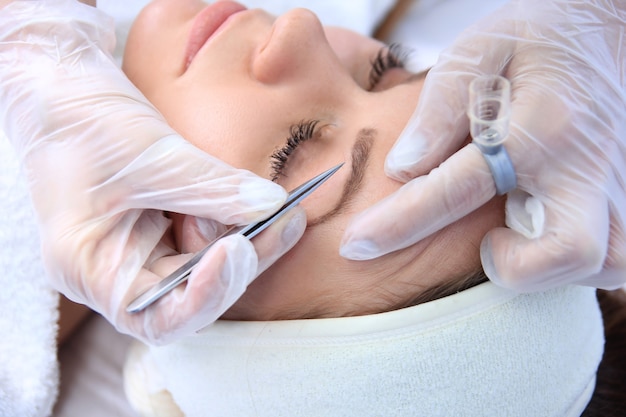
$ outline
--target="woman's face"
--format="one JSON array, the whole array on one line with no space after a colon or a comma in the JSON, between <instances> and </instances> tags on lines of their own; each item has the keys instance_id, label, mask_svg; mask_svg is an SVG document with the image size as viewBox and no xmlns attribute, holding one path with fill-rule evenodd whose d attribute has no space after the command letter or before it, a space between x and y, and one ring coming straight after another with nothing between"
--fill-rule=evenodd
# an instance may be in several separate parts
<instances>
[{"instance_id":1,"label":"woman's face","mask_svg":"<svg viewBox=\"0 0 626 417\"><path fill-rule=\"evenodd\" d=\"M299 8L277 18L257 9L247 10L232 2L220 2L209 5L197 0L155 0L142 11L129 34L123 68L128 76L182 136L207 152L238 168L245 168L290 189L342 161L346 165L301 204L307 211L308 227L300 243L250 285L242 298L225 314L225 318L262 320L286 318L342 316L386 311L406 305L426 288L475 271L479 267L478 246L485 231L502 221L500 215L494 215L495 206L488 206L412 247L372 261L354 262L339 257L339 242L349 218L399 188L401 184L388 178L382 170L385 156L407 122L418 101L423 79L396 67L383 72L374 86L369 83L372 64L384 44L338 28L323 28L314 14ZM176 216L173 227L178 249L185 252L197 251L206 243L193 236L184 219ZM299 145L285 147L290 137Z\"/></svg>"}]
</instances>

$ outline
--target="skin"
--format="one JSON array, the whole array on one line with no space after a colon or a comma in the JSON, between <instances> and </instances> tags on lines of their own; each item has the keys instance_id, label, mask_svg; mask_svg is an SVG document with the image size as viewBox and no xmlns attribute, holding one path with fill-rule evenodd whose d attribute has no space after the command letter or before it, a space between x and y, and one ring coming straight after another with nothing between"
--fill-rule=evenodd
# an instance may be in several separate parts
<instances>
[{"instance_id":1,"label":"skin","mask_svg":"<svg viewBox=\"0 0 626 417\"><path fill-rule=\"evenodd\" d=\"M360 315L392 310L412 304L414 299L427 288L471 274L480 269L479 244L486 231L503 223L501 201L495 200L440 232L408 248L371 261L355 262L340 257L338 249L346 224L353 215L398 189L402 184L387 177L383 170L385 156L409 119L419 99L423 80L402 69L388 70L373 90L368 87L371 63L383 45L377 41L337 28L323 28L316 16L304 9L297 9L276 18L260 10L251 10L232 15L190 60L187 44L194 17L207 5L197 0L156 0L147 6L138 17L129 35L123 68L128 76L165 117L169 124L194 145L236 167L247 169L268 179L271 175L270 155L285 144L291 126L301 121L318 120L318 128L313 138L300 145L289 159L284 174L277 181L288 190L340 162L346 163L339 172L301 204L306 210L309 226L299 243L251 284L245 294L222 318L242 320L265 320ZM352 148L360 129L375 130L362 182L347 205L330 217L325 217L338 203L352 169ZM194 219L174 215L172 238L179 252L195 252L207 242L196 230Z\"/></svg>"}]
</instances>

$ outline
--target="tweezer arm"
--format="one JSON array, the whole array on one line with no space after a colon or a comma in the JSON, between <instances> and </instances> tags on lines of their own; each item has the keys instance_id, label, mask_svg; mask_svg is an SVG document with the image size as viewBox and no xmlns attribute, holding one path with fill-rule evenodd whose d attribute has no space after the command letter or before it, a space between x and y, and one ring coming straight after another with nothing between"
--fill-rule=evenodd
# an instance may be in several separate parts
<instances>
[{"instance_id":1,"label":"tweezer arm","mask_svg":"<svg viewBox=\"0 0 626 417\"><path fill-rule=\"evenodd\" d=\"M159 299L164 295L188 279L193 269L210 248L220 239L240 232L243 234L244 230L256 225L252 224L247 226L240 226L231 228L217 237L179 268L131 302L125 310L130 313L136 313L141 311Z\"/></svg>"},{"instance_id":2,"label":"tweezer arm","mask_svg":"<svg viewBox=\"0 0 626 417\"><path fill-rule=\"evenodd\" d=\"M126 311L130 313L135 313L144 309L156 301L170 291L187 280L195 266L211 247L220 239L235 234L240 234L250 239L254 237L271 225L275 220L277 214L287 209L287 203L278 212L263 221L244 226L236 226L229 229L217 237L206 246L198 252L189 260L184 264L157 284L139 296L127 307Z\"/></svg>"},{"instance_id":3,"label":"tweezer arm","mask_svg":"<svg viewBox=\"0 0 626 417\"><path fill-rule=\"evenodd\" d=\"M187 280L193 269L210 248L221 238L235 234L240 234L250 239L256 236L276 221L292 208L298 204L335 173L344 164L342 163L334 167L312 179L291 191L285 204L275 213L264 220L259 222L244 226L236 226L231 228L216 238L184 264L165 278L145 292L140 295L127 306L126 311L130 313L136 313L141 311L155 302L174 288Z\"/></svg>"}]
</instances>

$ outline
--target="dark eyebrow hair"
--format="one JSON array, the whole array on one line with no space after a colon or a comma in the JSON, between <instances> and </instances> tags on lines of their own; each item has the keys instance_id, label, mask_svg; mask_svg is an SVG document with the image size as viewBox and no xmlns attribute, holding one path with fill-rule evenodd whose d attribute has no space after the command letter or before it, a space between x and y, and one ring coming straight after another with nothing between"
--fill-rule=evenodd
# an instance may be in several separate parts
<instances>
[{"instance_id":1,"label":"dark eyebrow hair","mask_svg":"<svg viewBox=\"0 0 626 417\"><path fill-rule=\"evenodd\" d=\"M351 153L351 170L350 175L343 188L341 196L337 204L328 212L319 217L314 219L309 222L308 227L316 226L329 220L341 213L347 206L361 187L366 170L368 165L372 144L377 134L376 130L372 128L362 128L357 134Z\"/></svg>"}]
</instances>

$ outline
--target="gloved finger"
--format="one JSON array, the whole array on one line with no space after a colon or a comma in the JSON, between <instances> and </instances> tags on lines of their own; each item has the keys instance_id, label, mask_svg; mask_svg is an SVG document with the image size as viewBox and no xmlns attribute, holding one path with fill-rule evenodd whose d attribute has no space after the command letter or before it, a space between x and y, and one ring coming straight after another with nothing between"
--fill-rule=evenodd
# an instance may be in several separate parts
<instances>
[{"instance_id":1,"label":"gloved finger","mask_svg":"<svg viewBox=\"0 0 626 417\"><path fill-rule=\"evenodd\" d=\"M44 212L78 211L83 212L113 213L133 209L151 208L194 215L214 219L226 224L245 224L259 220L277 210L285 201L287 194L280 186L244 170L236 169L194 147L173 131L158 113L120 72L97 79L89 88L95 88L97 83L105 83L100 87L105 91L117 91L131 99L128 103L118 96L77 99L71 102L81 103L80 110L69 105L44 111L47 122L54 121L45 144L41 144L36 152L31 152L26 163L38 176L35 184L41 184L37 193L40 200L56 201L59 206L46 206ZM59 173L59 163L69 172L81 172L81 180L70 181L50 187L45 186L47 177L41 173ZM68 134L69 126L75 133L71 150L55 146L56 127L61 138ZM28 110L22 114L32 116L33 126L45 125L44 120L36 120L42 113ZM74 201L58 201L49 193L63 193L74 197ZM119 138L110 129L114 125L124 136ZM127 104L129 118L121 116ZM22 105L35 106L39 99ZM82 192L76 187L84 187L89 192ZM92 114L83 118L83 111ZM30 144L25 152L35 148ZM107 138L103 144L98 138ZM88 93L77 93L80 97ZM119 146L111 146L117 141Z\"/></svg>"},{"instance_id":2,"label":"gloved finger","mask_svg":"<svg viewBox=\"0 0 626 417\"><path fill-rule=\"evenodd\" d=\"M467 115L469 83L479 75L488 74L502 74L510 56L511 40L488 33L488 29L478 30L474 27L467 30L468 36L459 38L455 45L442 53L436 65L431 69L426 77L418 105L409 122L388 154L385 164L385 170L388 176L405 182L435 167L448 156L458 149L466 138L469 127Z\"/></svg>"},{"instance_id":3,"label":"gloved finger","mask_svg":"<svg viewBox=\"0 0 626 417\"><path fill-rule=\"evenodd\" d=\"M279 226L289 218L293 216L293 220L290 221L282 233L295 233L293 238L279 238L274 231L276 227L268 229L268 233L262 233L258 237L254 238L253 243L259 258L259 264L258 273L260 274L276 261L284 252L280 247L285 240L290 242L299 240L299 236L295 236L303 233L306 227L306 214L303 208L296 206L287 213L285 218L280 220ZM191 216L186 216L182 222L181 230L176 239L182 253L196 252L200 251L210 242L225 231L227 228L220 223L205 219Z\"/></svg>"},{"instance_id":4,"label":"gloved finger","mask_svg":"<svg viewBox=\"0 0 626 417\"><path fill-rule=\"evenodd\" d=\"M77 100L83 109L76 109L63 106L46 112L47 121L55 120L60 136L68 134L67 125L74 131L72 152L55 146L53 140L47 140L48 146L42 146L28 158L27 165L40 175L36 184L46 184L41 172L57 173L61 162L67 171L82 173L81 181L69 181L56 187L40 187L40 199L48 198L52 192L75 196L76 201L56 203L67 207L48 207L49 212L69 210L108 213L137 208L151 208L211 218L227 224L244 224L259 220L278 209L285 201L287 194L279 185L259 177L246 170L235 169L191 145L171 129L157 112L129 82L122 74L113 74L102 87L106 91L122 91L129 97L135 97L129 110L133 120L126 120L119 114L124 108L124 100L118 97ZM81 193L74 189L59 190L59 188L80 187L86 184L99 184L87 188L89 192ZM91 107L98 118L90 117L81 118L80 113ZM105 134L114 125L125 135L117 139L113 133ZM106 143L101 143L95 138L108 138ZM53 138L56 132L51 131L48 137ZM119 142L119 146L110 146L115 141ZM102 155L102 150L107 150L106 155ZM114 84L115 75L119 80Z\"/></svg>"},{"instance_id":5,"label":"gloved finger","mask_svg":"<svg viewBox=\"0 0 626 417\"><path fill-rule=\"evenodd\" d=\"M604 263L602 272L580 281L580 284L587 285L608 290L613 290L624 286L624 278L626 275L626 225L624 221L623 215L620 211L620 207L626 207L624 201L617 201L623 205L611 204L610 217L610 231L608 252ZM626 196L617 193L623 198L618 200L624 200Z\"/></svg>"},{"instance_id":6,"label":"gloved finger","mask_svg":"<svg viewBox=\"0 0 626 417\"><path fill-rule=\"evenodd\" d=\"M307 224L307 219L305 210L301 206L296 206L274 225L252 240L259 259L257 271L257 276L263 272L273 264L299 241L305 231Z\"/></svg>"},{"instance_id":7,"label":"gloved finger","mask_svg":"<svg viewBox=\"0 0 626 417\"><path fill-rule=\"evenodd\" d=\"M588 187L587 192L579 194L572 192L555 192L553 197L543 199L545 211L545 224L537 237L524 235L525 230L498 228L487 233L481 244L481 258L484 270L489 279L502 286L522 291L530 291L543 290L570 283L600 272L605 262L609 241L609 210L606 198L601 191ZM511 221L511 216L520 215L514 210L507 208L507 226L512 227L525 221Z\"/></svg>"},{"instance_id":8,"label":"gloved finger","mask_svg":"<svg viewBox=\"0 0 626 417\"><path fill-rule=\"evenodd\" d=\"M189 335L216 320L223 311L242 294L248 284L254 277L257 267L257 256L251 242L244 237L233 235L220 240L208 251L196 266L185 284L179 286L148 308L136 314L121 312L128 315L119 322L126 321L131 329L132 334L143 336L148 344L165 344L172 340Z\"/></svg>"},{"instance_id":9,"label":"gloved finger","mask_svg":"<svg viewBox=\"0 0 626 417\"><path fill-rule=\"evenodd\" d=\"M242 236L235 235L219 240L205 255L193 271L186 283L176 288L152 306L139 313L130 315L129 319L133 328L133 334L143 334L147 343L162 344L179 337L191 334L218 319L244 292L251 281L276 260L294 246L300 238L306 226L306 216L302 208L295 208L277 222L251 241ZM178 257L177 262L170 262L168 269L159 269L160 275L166 275L180 265L185 258ZM147 288L160 280L161 276L155 275ZM167 335L161 334L162 329L167 329ZM143 274L148 274L144 269Z\"/></svg>"},{"instance_id":10,"label":"gloved finger","mask_svg":"<svg viewBox=\"0 0 626 417\"><path fill-rule=\"evenodd\" d=\"M27 163L41 177L42 172L58 172L59 163L63 163L65 170L82 173L82 180L68 182L60 187L76 187L92 184L97 186L85 187L90 191L84 194L70 188L66 193L84 201L72 201L71 210L94 211L103 213L120 212L125 210L151 208L209 218L228 224L245 224L262 219L279 208L285 201L287 194L279 185L259 177L248 171L234 168L196 148L172 130L157 111L117 68L110 68L108 77L100 67L97 76L81 94L78 80L74 85L73 100L66 105L48 109L44 114L50 130L44 143L28 158ZM73 146L72 151L54 146L56 136L65 138L69 133L71 125ZM36 120L42 113L30 111L23 112L34 125L46 125L43 120ZM31 95L31 101L20 105L30 107L50 101L50 97L36 99ZM46 93L61 97L66 92L48 88ZM93 89L110 92L110 96L93 95ZM40 187L44 197L51 191L55 187ZM49 207L50 211L67 209L67 207ZM111 132L111 126L115 126L120 135ZM15 127L15 131L23 131L23 127ZM105 143L97 138L106 138ZM34 149L32 144L25 149Z\"/></svg>"},{"instance_id":11,"label":"gloved finger","mask_svg":"<svg viewBox=\"0 0 626 417\"><path fill-rule=\"evenodd\" d=\"M279 209L286 200L287 192L276 183L262 178L247 170L236 169L205 153L177 135L161 138L125 166L120 168L112 178L98 189L105 195L115 195L121 205L116 208L123 210L138 208L153 208L213 219L225 224L246 224L260 220ZM142 183L141 189L131 188L123 185ZM128 190L128 196L119 196L119 189Z\"/></svg>"},{"instance_id":12,"label":"gloved finger","mask_svg":"<svg viewBox=\"0 0 626 417\"><path fill-rule=\"evenodd\" d=\"M194 216L185 216L173 213L171 214L174 224L178 224L181 226L174 227L176 246L181 253L194 253L200 251L210 242L222 234L227 230L227 226L219 222Z\"/></svg>"},{"instance_id":13,"label":"gloved finger","mask_svg":"<svg viewBox=\"0 0 626 417\"><path fill-rule=\"evenodd\" d=\"M491 173L479 149L471 143L460 150L427 175L413 180L404 185L397 191L356 216L350 222L343 236L340 253L345 258L357 260L372 259L413 244L480 207L495 195L495 184Z\"/></svg>"},{"instance_id":14,"label":"gloved finger","mask_svg":"<svg viewBox=\"0 0 626 417\"><path fill-rule=\"evenodd\" d=\"M626 154L616 146L608 147L612 170L605 192L609 199L610 229L608 252L601 273L580 281L581 284L609 290L613 290L624 286L626 274L626 209L626 192L625 188L626 180L626 170L624 170L624 158ZM610 132L606 132L606 136L611 137Z\"/></svg>"}]
</instances>

